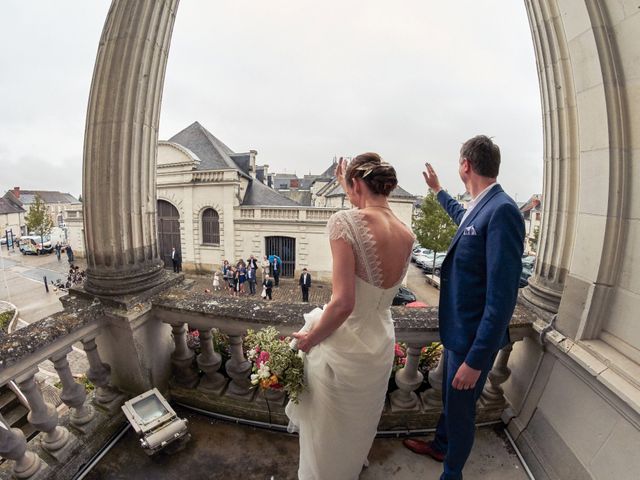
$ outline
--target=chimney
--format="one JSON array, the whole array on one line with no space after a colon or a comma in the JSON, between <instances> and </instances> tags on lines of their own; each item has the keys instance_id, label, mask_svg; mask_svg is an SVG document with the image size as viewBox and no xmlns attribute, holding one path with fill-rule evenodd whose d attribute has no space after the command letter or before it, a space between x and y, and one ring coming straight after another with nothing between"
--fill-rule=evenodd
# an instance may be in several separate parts
<instances>
[{"instance_id":1,"label":"chimney","mask_svg":"<svg viewBox=\"0 0 640 480\"><path fill-rule=\"evenodd\" d=\"M256 178L256 159L257 151L255 150L251 150L249 151L250 157L250 163L249 167L250 171L250 176L254 178Z\"/></svg>"},{"instance_id":2,"label":"chimney","mask_svg":"<svg viewBox=\"0 0 640 480\"><path fill-rule=\"evenodd\" d=\"M19 186L15 186L13 189L13 194L14 192L15 197L19 199L20 197L20 188Z\"/></svg>"}]
</instances>

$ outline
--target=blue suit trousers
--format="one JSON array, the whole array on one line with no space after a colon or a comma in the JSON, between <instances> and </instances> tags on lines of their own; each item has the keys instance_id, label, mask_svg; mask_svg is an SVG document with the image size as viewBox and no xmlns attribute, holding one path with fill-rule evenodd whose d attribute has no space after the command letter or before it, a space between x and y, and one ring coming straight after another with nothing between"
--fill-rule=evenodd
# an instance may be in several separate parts
<instances>
[{"instance_id":1,"label":"blue suit trousers","mask_svg":"<svg viewBox=\"0 0 640 480\"><path fill-rule=\"evenodd\" d=\"M471 451L475 434L475 425L476 403L482 392L489 372L493 364L496 354L493 355L488 367L482 371L474 389L466 390L457 390L452 387L452 383L457 371L465 360L466 355L461 354L445 349L443 353L444 359L442 398L443 402L443 410L439 420L433 445L441 453L445 454L444 471L439 480L462 480L462 470Z\"/></svg>"}]
</instances>

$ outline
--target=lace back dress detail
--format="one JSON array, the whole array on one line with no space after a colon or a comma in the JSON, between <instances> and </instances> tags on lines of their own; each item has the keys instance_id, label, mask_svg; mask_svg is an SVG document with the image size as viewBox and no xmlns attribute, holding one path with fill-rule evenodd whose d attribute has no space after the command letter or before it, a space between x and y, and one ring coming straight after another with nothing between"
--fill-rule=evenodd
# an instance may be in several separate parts
<instances>
[{"instance_id":1,"label":"lace back dress detail","mask_svg":"<svg viewBox=\"0 0 640 480\"><path fill-rule=\"evenodd\" d=\"M357 276L366 282L381 289L384 281L381 260L377 254L376 247L376 243L371 233L367 222L363 215L356 209L337 211L328 221L327 228L330 240L342 239L348 242L352 247L355 259L355 272Z\"/></svg>"}]
</instances>

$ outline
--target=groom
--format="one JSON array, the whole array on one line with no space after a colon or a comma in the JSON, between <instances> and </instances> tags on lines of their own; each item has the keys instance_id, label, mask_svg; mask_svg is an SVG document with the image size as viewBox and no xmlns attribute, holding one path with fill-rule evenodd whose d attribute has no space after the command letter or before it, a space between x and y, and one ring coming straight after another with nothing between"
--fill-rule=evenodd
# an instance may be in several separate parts
<instances>
[{"instance_id":1,"label":"groom","mask_svg":"<svg viewBox=\"0 0 640 480\"><path fill-rule=\"evenodd\" d=\"M433 442L405 439L404 445L416 453L428 455L438 461L444 461L444 471L440 480L462 480L462 470L471 450L475 433L475 407L498 350L509 344L508 325L515 307L522 264L525 229L523 219L516 204L497 183L500 163L500 149L488 136L480 135L465 142L461 148L459 162L459 176L472 197L466 210L441 187L435 171L428 162L423 174L427 184L436 194L440 204L459 227L452 241L441 269L441 287L439 307L439 324L441 340L444 346L443 409Z\"/></svg>"}]
</instances>

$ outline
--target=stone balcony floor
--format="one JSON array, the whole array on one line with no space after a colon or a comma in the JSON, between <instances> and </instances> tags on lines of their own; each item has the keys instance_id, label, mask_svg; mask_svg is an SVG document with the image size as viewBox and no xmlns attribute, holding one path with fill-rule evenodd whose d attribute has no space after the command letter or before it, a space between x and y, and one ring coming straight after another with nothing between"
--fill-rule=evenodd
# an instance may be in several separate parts
<instances>
[{"instance_id":1,"label":"stone balcony floor","mask_svg":"<svg viewBox=\"0 0 640 480\"><path fill-rule=\"evenodd\" d=\"M281 480L297 478L298 440L296 436L219 421L182 408L175 408L179 416L188 419L192 439L183 450L171 455L161 453L154 457L148 457L139 446L139 441L133 430L129 429L119 442L109 451L84 479L91 480L137 480L238 479ZM405 449L399 438L380 438L375 441L369 457L370 465L360 476L360 480L373 480L392 479L399 480L438 479L443 466L427 457L417 455ZM478 430L473 451L464 472L466 478L477 480L526 480L528 476L500 428L485 427Z\"/></svg>"}]
</instances>

